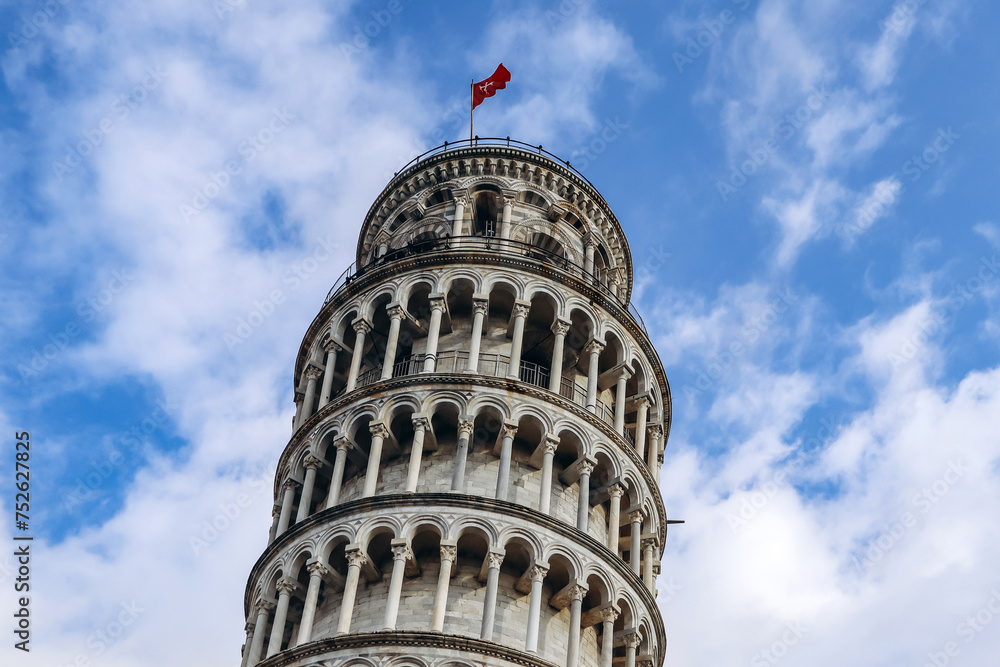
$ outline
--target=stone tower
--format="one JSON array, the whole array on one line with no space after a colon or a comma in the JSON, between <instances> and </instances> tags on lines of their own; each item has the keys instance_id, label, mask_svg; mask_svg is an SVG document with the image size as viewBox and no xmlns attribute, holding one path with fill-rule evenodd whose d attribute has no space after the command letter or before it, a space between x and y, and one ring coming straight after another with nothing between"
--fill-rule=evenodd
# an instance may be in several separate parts
<instances>
[{"instance_id":1,"label":"stone tower","mask_svg":"<svg viewBox=\"0 0 1000 667\"><path fill-rule=\"evenodd\" d=\"M668 380L641 320L630 307L633 263L621 225L601 195L582 175L551 154L512 140L476 140L444 145L415 159L393 178L373 203L362 225L355 262L335 285L300 343L294 374L296 412L291 437L276 468L274 517L268 545L251 572L245 594L247 633L242 665L345 667L661 666L667 641L654 590L668 524L657 482L671 416Z\"/></svg>"}]
</instances>

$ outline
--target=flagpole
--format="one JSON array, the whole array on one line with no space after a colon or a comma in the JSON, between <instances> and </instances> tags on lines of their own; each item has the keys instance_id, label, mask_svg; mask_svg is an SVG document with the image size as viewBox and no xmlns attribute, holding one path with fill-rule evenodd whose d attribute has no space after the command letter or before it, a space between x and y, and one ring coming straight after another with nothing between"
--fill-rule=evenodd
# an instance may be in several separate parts
<instances>
[{"instance_id":1,"label":"flagpole","mask_svg":"<svg viewBox=\"0 0 1000 667\"><path fill-rule=\"evenodd\" d=\"M475 83L473 78L470 84L470 147L472 146L473 136L473 125L474 83Z\"/></svg>"}]
</instances>

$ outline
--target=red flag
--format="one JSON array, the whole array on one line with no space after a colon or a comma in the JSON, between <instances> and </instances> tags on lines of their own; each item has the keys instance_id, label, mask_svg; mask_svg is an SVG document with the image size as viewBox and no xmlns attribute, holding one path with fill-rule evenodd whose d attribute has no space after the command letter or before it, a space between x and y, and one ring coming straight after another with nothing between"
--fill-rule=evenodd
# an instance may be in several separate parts
<instances>
[{"instance_id":1,"label":"red flag","mask_svg":"<svg viewBox=\"0 0 1000 667\"><path fill-rule=\"evenodd\" d=\"M484 101L485 98L492 97L500 89L504 89L511 78L510 72L501 63L491 77L483 81L473 84L473 98L472 107L473 109Z\"/></svg>"}]
</instances>

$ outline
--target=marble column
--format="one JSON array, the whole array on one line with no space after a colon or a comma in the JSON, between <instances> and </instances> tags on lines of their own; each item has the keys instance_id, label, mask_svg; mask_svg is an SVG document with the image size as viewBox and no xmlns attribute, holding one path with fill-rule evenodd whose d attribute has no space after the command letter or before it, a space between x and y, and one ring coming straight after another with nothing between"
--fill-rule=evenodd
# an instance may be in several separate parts
<instances>
[{"instance_id":1,"label":"marble column","mask_svg":"<svg viewBox=\"0 0 1000 667\"><path fill-rule=\"evenodd\" d=\"M385 618L383 626L383 631L390 631L395 630L402 590L402 586L406 563L414 557L409 545L403 540L392 540L393 563L385 611Z\"/></svg>"},{"instance_id":2,"label":"marble column","mask_svg":"<svg viewBox=\"0 0 1000 667\"><path fill-rule=\"evenodd\" d=\"M513 380L520 380L520 365L523 342L524 331L526 318L530 308L530 302L517 300L514 305L513 310L514 322L512 336L512 343L508 369L507 378Z\"/></svg>"},{"instance_id":3,"label":"marble column","mask_svg":"<svg viewBox=\"0 0 1000 667\"><path fill-rule=\"evenodd\" d=\"M255 626L254 622L252 620L245 623L245 629L246 637L241 658L241 667L247 667L248 665L253 637Z\"/></svg>"},{"instance_id":4,"label":"marble column","mask_svg":"<svg viewBox=\"0 0 1000 667\"><path fill-rule=\"evenodd\" d=\"M648 398L644 396L637 399L637 420L635 438L635 447L640 459L644 459L645 449L646 431L649 405L650 405Z\"/></svg>"},{"instance_id":5,"label":"marble column","mask_svg":"<svg viewBox=\"0 0 1000 667\"><path fill-rule=\"evenodd\" d=\"M508 492L512 453L512 444L518 429L517 423L512 421L505 421L501 431L502 438L500 455L497 478L495 498L499 500L507 500Z\"/></svg>"},{"instance_id":6,"label":"marble column","mask_svg":"<svg viewBox=\"0 0 1000 667\"><path fill-rule=\"evenodd\" d=\"M616 389L614 430L624 437L625 432L624 423L626 400L627 383L631 376L631 371L624 367L619 372Z\"/></svg>"},{"instance_id":7,"label":"marble column","mask_svg":"<svg viewBox=\"0 0 1000 667\"><path fill-rule=\"evenodd\" d=\"M564 351L565 337L570 328L570 321L557 318L551 328L554 335L553 352L550 370L550 377L548 390L554 393L560 393L563 367L562 369Z\"/></svg>"},{"instance_id":8,"label":"marble column","mask_svg":"<svg viewBox=\"0 0 1000 667\"><path fill-rule=\"evenodd\" d=\"M584 352L589 355L588 376L586 400L586 409L592 413L596 413L599 367L599 357L605 346L599 342L593 339L585 348Z\"/></svg>"},{"instance_id":9,"label":"marble column","mask_svg":"<svg viewBox=\"0 0 1000 667\"><path fill-rule=\"evenodd\" d=\"M343 593L337 635L349 633L359 581L361 568L367 561L366 554L358 547L348 549L345 553L348 563L348 571L345 582L345 588Z\"/></svg>"},{"instance_id":10,"label":"marble column","mask_svg":"<svg viewBox=\"0 0 1000 667\"><path fill-rule=\"evenodd\" d=\"M356 332L356 336L349 373L346 385L345 392L353 391L356 387L362 361L366 339L371 330L371 325L362 319L354 320L353 326Z\"/></svg>"},{"instance_id":11,"label":"marble column","mask_svg":"<svg viewBox=\"0 0 1000 667\"><path fill-rule=\"evenodd\" d=\"M640 643L640 637L637 633L633 632L625 635L624 640L626 648L626 652L625 667L636 667L636 660L637 650Z\"/></svg>"},{"instance_id":12,"label":"marble column","mask_svg":"<svg viewBox=\"0 0 1000 667\"><path fill-rule=\"evenodd\" d=\"M319 402L319 408L323 407L332 399L332 388L335 372L336 362L338 354L342 349L340 345L331 339L324 346L326 353L326 357L324 373Z\"/></svg>"},{"instance_id":13,"label":"marble column","mask_svg":"<svg viewBox=\"0 0 1000 667\"><path fill-rule=\"evenodd\" d=\"M459 237L463 235L464 219L465 208L466 208L468 202L466 197L462 195L455 195L455 210L452 229L452 237Z\"/></svg>"},{"instance_id":14,"label":"marble column","mask_svg":"<svg viewBox=\"0 0 1000 667\"><path fill-rule=\"evenodd\" d=\"M496 604L500 569L505 553L491 550L486 557L488 561L488 574L481 629L481 640L492 641L495 620Z\"/></svg>"},{"instance_id":15,"label":"marble column","mask_svg":"<svg viewBox=\"0 0 1000 667\"><path fill-rule=\"evenodd\" d=\"M544 579L548 572L548 567L533 563L529 570L529 575L531 579L531 588L525 646L526 652L537 655L541 605Z\"/></svg>"},{"instance_id":16,"label":"marble column","mask_svg":"<svg viewBox=\"0 0 1000 667\"><path fill-rule=\"evenodd\" d=\"M470 346L469 361L466 371L470 373L478 373L478 368L481 346L482 335L484 323L488 313L488 300L476 298L473 302L473 323Z\"/></svg>"},{"instance_id":17,"label":"marble column","mask_svg":"<svg viewBox=\"0 0 1000 667\"><path fill-rule=\"evenodd\" d=\"M590 495L590 477L594 469L594 464L589 461L584 461L580 467L578 503L577 529L586 533L589 527Z\"/></svg>"},{"instance_id":18,"label":"marble column","mask_svg":"<svg viewBox=\"0 0 1000 667\"><path fill-rule=\"evenodd\" d=\"M443 295L430 298L430 304L431 314L427 339L423 369L424 373L434 372L436 367L436 360L442 317L445 310L445 303Z\"/></svg>"},{"instance_id":19,"label":"marble column","mask_svg":"<svg viewBox=\"0 0 1000 667\"><path fill-rule=\"evenodd\" d=\"M303 489L299 503L295 522L297 523L303 520L308 516L314 489L317 473L323 462L311 454L306 456L304 464L306 470L303 485Z\"/></svg>"},{"instance_id":20,"label":"marble column","mask_svg":"<svg viewBox=\"0 0 1000 667\"><path fill-rule=\"evenodd\" d=\"M420 471L424 440L426 431L431 423L426 415L413 415L411 418L414 430L414 434L413 438L404 491L407 493L412 493L416 492Z\"/></svg>"},{"instance_id":21,"label":"marble column","mask_svg":"<svg viewBox=\"0 0 1000 667\"><path fill-rule=\"evenodd\" d=\"M641 529L643 518L643 514L641 510L637 510L630 514L631 527L630 544L630 566L633 572L638 575L640 574L641 538Z\"/></svg>"},{"instance_id":22,"label":"marble column","mask_svg":"<svg viewBox=\"0 0 1000 667\"><path fill-rule=\"evenodd\" d=\"M649 425L647 429L649 436L649 446L647 454L647 466L657 483L657 488L659 485L658 467L657 463L660 455L660 444L662 436L662 428L659 424Z\"/></svg>"},{"instance_id":23,"label":"marble column","mask_svg":"<svg viewBox=\"0 0 1000 667\"><path fill-rule=\"evenodd\" d=\"M281 502L273 503L272 510L272 523L269 532L269 538L268 543L272 543L277 536L277 529L280 520L281 506Z\"/></svg>"},{"instance_id":24,"label":"marble column","mask_svg":"<svg viewBox=\"0 0 1000 667\"><path fill-rule=\"evenodd\" d=\"M465 492L465 474L470 438L474 430L474 422L470 419L460 419L458 425L458 441L456 451L456 455L451 490L458 492Z\"/></svg>"},{"instance_id":25,"label":"marble column","mask_svg":"<svg viewBox=\"0 0 1000 667\"><path fill-rule=\"evenodd\" d=\"M298 430L303 420L302 416L303 412L304 398L304 393L297 390L294 393L294 403L296 407L295 414L293 418L293 433Z\"/></svg>"},{"instance_id":26,"label":"marble column","mask_svg":"<svg viewBox=\"0 0 1000 667\"><path fill-rule=\"evenodd\" d=\"M380 380L386 380L392 378L401 323L404 316L403 308L398 304L391 304L387 309L387 313L390 318L390 327L384 354L382 370Z\"/></svg>"},{"instance_id":27,"label":"marble column","mask_svg":"<svg viewBox=\"0 0 1000 667\"><path fill-rule=\"evenodd\" d=\"M296 581L288 577L284 577L277 582L276 588L278 595L278 599L266 654L267 659L280 651L287 617L287 613L291 595L297 586Z\"/></svg>"},{"instance_id":28,"label":"marble column","mask_svg":"<svg viewBox=\"0 0 1000 667\"><path fill-rule=\"evenodd\" d=\"M647 538L642 541L643 551L643 581L647 588L651 593L655 594L655 580L653 574L654 553L657 542L655 538Z\"/></svg>"},{"instance_id":29,"label":"marble column","mask_svg":"<svg viewBox=\"0 0 1000 667\"><path fill-rule=\"evenodd\" d=\"M316 609L321 585L323 578L329 575L329 569L317 559L312 559L307 562L306 566L310 576L297 638L295 644L297 646L307 643L311 640Z\"/></svg>"},{"instance_id":30,"label":"marble column","mask_svg":"<svg viewBox=\"0 0 1000 667\"><path fill-rule=\"evenodd\" d=\"M614 624L620 614L612 607L607 607L601 611L601 616L603 625L602 632L601 659L601 667L613 667L614 629Z\"/></svg>"},{"instance_id":31,"label":"marble column","mask_svg":"<svg viewBox=\"0 0 1000 667\"><path fill-rule=\"evenodd\" d=\"M314 408L316 399L316 391L317 383L322 374L322 370L316 366L308 365L305 370L307 381L304 397L299 426L305 423L315 412Z\"/></svg>"},{"instance_id":32,"label":"marble column","mask_svg":"<svg viewBox=\"0 0 1000 667\"><path fill-rule=\"evenodd\" d=\"M553 463L554 455L560 442L559 438L551 435L547 435L544 440L543 449L543 459L541 483L539 502L539 511L545 514L550 514L551 498L551 492L553 472Z\"/></svg>"},{"instance_id":33,"label":"marble column","mask_svg":"<svg viewBox=\"0 0 1000 667\"><path fill-rule=\"evenodd\" d=\"M578 667L580 663L579 656L581 629L582 603L588 589L580 585L576 585L571 589L570 622L566 667Z\"/></svg>"},{"instance_id":34,"label":"marble column","mask_svg":"<svg viewBox=\"0 0 1000 667\"><path fill-rule=\"evenodd\" d=\"M363 490L362 497L370 497L374 495L377 487L383 444L384 440L389 434L388 429L384 423L372 421L369 426L371 437L371 441Z\"/></svg>"},{"instance_id":35,"label":"marble column","mask_svg":"<svg viewBox=\"0 0 1000 667\"><path fill-rule=\"evenodd\" d=\"M432 617L432 631L443 632L452 569L457 557L457 545L442 543L440 547L440 567L439 571Z\"/></svg>"},{"instance_id":36,"label":"marble column","mask_svg":"<svg viewBox=\"0 0 1000 667\"><path fill-rule=\"evenodd\" d=\"M273 602L262 600L257 600L255 607L257 616L254 628L254 633L253 638L248 650L248 655L246 663L251 667L260 662L265 640L267 627L267 622L271 612L275 607Z\"/></svg>"},{"instance_id":37,"label":"marble column","mask_svg":"<svg viewBox=\"0 0 1000 667\"><path fill-rule=\"evenodd\" d=\"M288 529L291 519L292 508L294 501L295 489L299 486L298 482L292 479L286 479L281 488L283 492L281 504L281 511L276 531L276 537L280 536Z\"/></svg>"},{"instance_id":38,"label":"marble column","mask_svg":"<svg viewBox=\"0 0 1000 667\"><path fill-rule=\"evenodd\" d=\"M620 511L621 509L621 499L624 493L624 489L621 485L617 483L609 487L608 491L610 499L610 505L608 521L608 548L615 556L619 556Z\"/></svg>"},{"instance_id":39,"label":"marble column","mask_svg":"<svg viewBox=\"0 0 1000 667\"><path fill-rule=\"evenodd\" d=\"M500 237L503 239L510 239L512 210L517 193L515 191L503 190L503 200L502 219L500 231Z\"/></svg>"},{"instance_id":40,"label":"marble column","mask_svg":"<svg viewBox=\"0 0 1000 667\"><path fill-rule=\"evenodd\" d=\"M334 506L338 503L346 465L347 452L350 442L346 438L341 437L334 442L336 449L335 461L330 483L329 491L327 496L326 509L330 508Z\"/></svg>"}]
</instances>

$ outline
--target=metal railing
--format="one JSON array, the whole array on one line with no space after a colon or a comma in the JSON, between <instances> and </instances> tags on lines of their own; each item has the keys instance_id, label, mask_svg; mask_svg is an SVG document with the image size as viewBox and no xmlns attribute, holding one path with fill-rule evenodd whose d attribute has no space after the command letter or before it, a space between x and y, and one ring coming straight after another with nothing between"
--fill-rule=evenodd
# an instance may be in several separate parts
<instances>
[{"instance_id":1,"label":"metal railing","mask_svg":"<svg viewBox=\"0 0 1000 667\"><path fill-rule=\"evenodd\" d=\"M417 255L425 255L475 251L501 253L531 259L555 268L585 282L624 309L648 336L643 320L633 305L625 301L606 285L604 272L593 274L561 255L528 243L485 236L467 236L455 237L445 236L438 238L424 240L391 250L358 269L354 262L342 273L328 293L324 303L328 303L341 290L371 270Z\"/></svg>"}]
</instances>

